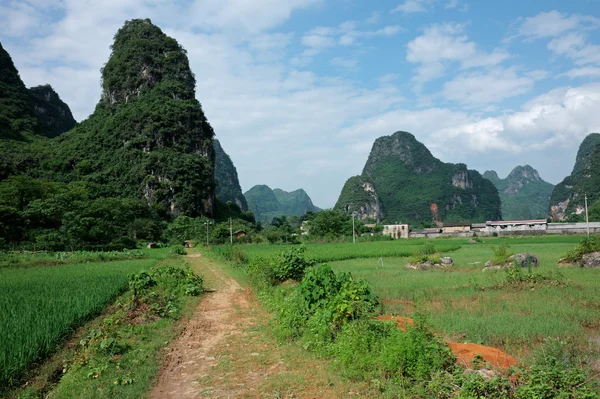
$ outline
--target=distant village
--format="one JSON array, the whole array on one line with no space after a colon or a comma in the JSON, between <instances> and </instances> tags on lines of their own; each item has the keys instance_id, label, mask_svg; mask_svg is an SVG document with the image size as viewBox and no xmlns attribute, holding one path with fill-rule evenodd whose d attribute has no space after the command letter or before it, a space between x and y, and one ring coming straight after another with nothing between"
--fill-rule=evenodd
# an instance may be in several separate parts
<instances>
[{"instance_id":1,"label":"distant village","mask_svg":"<svg viewBox=\"0 0 600 399\"><path fill-rule=\"evenodd\" d=\"M498 236L534 235L555 234L584 234L588 232L588 227L590 233L600 233L600 222L580 223L550 223L544 219L536 220L520 220L498 221L488 221L484 223L458 222L448 222L432 228L428 228L411 230L409 224L402 224L384 225L382 235L388 235L395 239L402 238L426 238L449 237ZM366 225L366 227L373 227L376 225Z\"/></svg>"}]
</instances>

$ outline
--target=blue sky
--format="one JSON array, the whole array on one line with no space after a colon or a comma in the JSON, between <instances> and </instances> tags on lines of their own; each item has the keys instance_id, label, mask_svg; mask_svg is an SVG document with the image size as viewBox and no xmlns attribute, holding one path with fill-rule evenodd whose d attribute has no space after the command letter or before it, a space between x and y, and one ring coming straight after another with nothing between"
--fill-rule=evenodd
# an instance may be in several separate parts
<instances>
[{"instance_id":1,"label":"blue sky","mask_svg":"<svg viewBox=\"0 0 600 399\"><path fill-rule=\"evenodd\" d=\"M214 130L236 165L244 191L258 183L289 190L304 188L319 207L333 206L346 179L361 172L375 138L402 130L411 132L444 162L462 162L481 172L494 168L503 178L517 165L528 163L538 170L543 178L555 184L571 172L578 146L587 134L600 131L600 0L547 1L383 0L378 1L340 0L104 0L0 0L0 40L11 55L27 86L50 83L71 108L77 120L86 119L100 98L100 69L109 57L112 37L126 19L149 18L186 48L197 80L197 95Z\"/></svg>"}]
</instances>

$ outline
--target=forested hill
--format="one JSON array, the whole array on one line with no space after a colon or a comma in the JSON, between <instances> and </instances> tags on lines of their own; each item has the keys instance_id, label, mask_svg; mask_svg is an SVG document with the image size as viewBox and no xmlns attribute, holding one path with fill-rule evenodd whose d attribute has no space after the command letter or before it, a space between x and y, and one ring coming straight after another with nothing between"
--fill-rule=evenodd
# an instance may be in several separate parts
<instances>
[{"instance_id":1,"label":"forested hill","mask_svg":"<svg viewBox=\"0 0 600 399\"><path fill-rule=\"evenodd\" d=\"M584 198L586 194L588 199L588 204L600 201L600 133L592 133L587 136L580 145L573 170L571 174L555 187L550 198L549 212L554 220L563 220L567 219L580 220L584 220L581 216L584 211Z\"/></svg>"},{"instance_id":2,"label":"forested hill","mask_svg":"<svg viewBox=\"0 0 600 399\"><path fill-rule=\"evenodd\" d=\"M478 221L501 219L500 200L497 189L489 180L485 179L476 171L467 169L466 165L445 163L434 157L427 148L410 133L400 131L392 135L378 138L375 142L361 176L352 177L346 183L334 208L350 213L355 213L363 220L382 220L392 223L400 222L416 224L449 221Z\"/></svg>"},{"instance_id":3,"label":"forested hill","mask_svg":"<svg viewBox=\"0 0 600 399\"><path fill-rule=\"evenodd\" d=\"M482 176L491 181L498 189L502 205L502 215L505 220L544 219L548 217L548 207L549 201L554 185L543 180L535 169L528 165L515 167L505 179L500 179L495 171L486 171Z\"/></svg>"},{"instance_id":4,"label":"forested hill","mask_svg":"<svg viewBox=\"0 0 600 399\"><path fill-rule=\"evenodd\" d=\"M246 192L244 195L248 203L249 208L253 213L257 220L268 221L275 217L286 216L303 216L307 211L319 212L321 209L313 205L312 201L306 192L302 189L289 192L279 189L272 189L265 185L256 185Z\"/></svg>"},{"instance_id":5,"label":"forested hill","mask_svg":"<svg viewBox=\"0 0 600 399\"><path fill-rule=\"evenodd\" d=\"M38 86L27 90L10 56L0 43L0 139L32 140L32 134L54 137L74 127L76 123L69 108L60 98L50 85Z\"/></svg>"},{"instance_id":6,"label":"forested hill","mask_svg":"<svg viewBox=\"0 0 600 399\"><path fill-rule=\"evenodd\" d=\"M128 20L115 36L110 57L101 72L102 95L92 115L69 131L50 140L42 135L55 136L65 126L58 118L71 116L48 86L34 89L34 100L25 88L8 54L2 48L0 52L0 120L2 155L0 162L0 245L17 245L53 249L118 248L135 246L135 239L158 239L166 222L178 216L212 216L215 206L213 131L195 97L195 77L190 69L186 51L172 38L167 36L149 20Z\"/></svg>"},{"instance_id":7,"label":"forested hill","mask_svg":"<svg viewBox=\"0 0 600 399\"><path fill-rule=\"evenodd\" d=\"M230 201L238 205L243 211L248 210L248 205L246 199L243 194L238 178L237 170L231 159L222 147L219 141L215 139L214 141L215 161L215 181L216 185L215 194L217 199L225 203Z\"/></svg>"}]
</instances>

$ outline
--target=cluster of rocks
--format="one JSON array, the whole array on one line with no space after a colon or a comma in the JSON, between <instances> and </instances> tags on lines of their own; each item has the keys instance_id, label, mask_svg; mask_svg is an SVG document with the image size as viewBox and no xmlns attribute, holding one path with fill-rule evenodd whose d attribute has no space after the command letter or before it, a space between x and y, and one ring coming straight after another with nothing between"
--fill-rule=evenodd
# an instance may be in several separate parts
<instances>
[{"instance_id":1,"label":"cluster of rocks","mask_svg":"<svg viewBox=\"0 0 600 399\"><path fill-rule=\"evenodd\" d=\"M492 270L496 270L505 269L515 265L525 268L526 267L535 267L539 266L539 259L533 254L525 252L512 255L508 258L506 263L500 264L496 264L492 261L486 262L483 271Z\"/></svg>"},{"instance_id":2,"label":"cluster of rocks","mask_svg":"<svg viewBox=\"0 0 600 399\"><path fill-rule=\"evenodd\" d=\"M558 263L559 266L577 266L587 268L600 268L600 252L591 252L582 256L582 258L572 263L564 259L560 259Z\"/></svg>"},{"instance_id":3,"label":"cluster of rocks","mask_svg":"<svg viewBox=\"0 0 600 399\"><path fill-rule=\"evenodd\" d=\"M443 257L439 259L439 262L434 262L429 259L423 262L412 262L405 265L405 268L415 270L443 269L451 267L454 265L453 259L450 257Z\"/></svg>"}]
</instances>

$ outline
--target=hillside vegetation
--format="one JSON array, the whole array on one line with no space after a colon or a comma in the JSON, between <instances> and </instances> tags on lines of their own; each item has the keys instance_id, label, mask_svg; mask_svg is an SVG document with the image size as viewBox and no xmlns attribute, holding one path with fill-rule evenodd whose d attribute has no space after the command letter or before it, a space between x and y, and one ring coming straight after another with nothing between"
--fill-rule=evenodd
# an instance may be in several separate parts
<instances>
[{"instance_id":1,"label":"hillside vegetation","mask_svg":"<svg viewBox=\"0 0 600 399\"><path fill-rule=\"evenodd\" d=\"M65 125L60 118L72 116L48 85L33 89L36 99L33 103L8 54L0 47L0 88L2 101L0 109L1 154L0 169L0 245L15 245L58 250L69 249L117 249L134 246L136 239L154 240L160 237L165 222L180 216L198 217L215 215L215 199L213 131L195 97L195 78L190 69L186 52L174 39L167 36L149 20L128 20L115 36L111 56L102 70L102 96L92 115L69 131L51 140L44 136L56 136Z\"/></svg>"},{"instance_id":2,"label":"hillside vegetation","mask_svg":"<svg viewBox=\"0 0 600 399\"><path fill-rule=\"evenodd\" d=\"M600 200L600 133L592 133L585 138L581 144L578 151L575 164L572 173L556 186L552 192L550 199L549 212L554 220L562 220L569 219L577 221L583 219L582 214L584 210L584 196L587 195L588 201L588 205Z\"/></svg>"},{"instance_id":3,"label":"hillside vegetation","mask_svg":"<svg viewBox=\"0 0 600 399\"><path fill-rule=\"evenodd\" d=\"M554 187L551 183L546 182L540 177L538 172L529 165L515 167L505 179L500 179L495 171L486 171L482 176L491 181L497 188L500 196L502 207L502 215L505 220L544 219L548 216L548 207L550 196Z\"/></svg>"},{"instance_id":4,"label":"hillside vegetation","mask_svg":"<svg viewBox=\"0 0 600 399\"><path fill-rule=\"evenodd\" d=\"M473 221L497 220L501 218L500 199L497 190L491 182L484 178L476 171L467 169L466 165L445 163L434 157L427 148L408 132L397 132L392 135L378 138L375 142L361 176L350 178L344 187L334 208L349 213L356 213L364 220L382 220L392 223L402 222L415 224L435 222L468 220Z\"/></svg>"}]
</instances>

